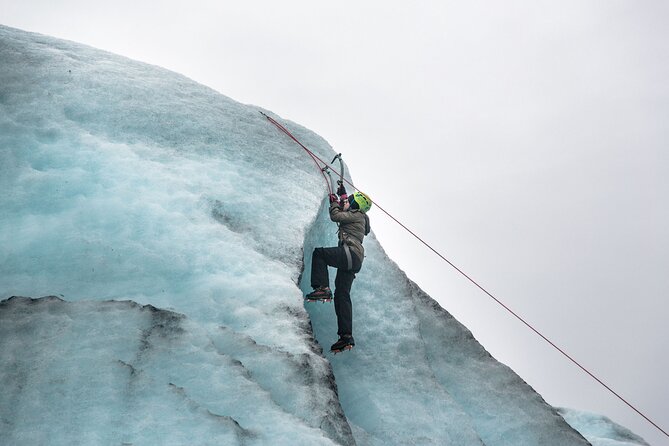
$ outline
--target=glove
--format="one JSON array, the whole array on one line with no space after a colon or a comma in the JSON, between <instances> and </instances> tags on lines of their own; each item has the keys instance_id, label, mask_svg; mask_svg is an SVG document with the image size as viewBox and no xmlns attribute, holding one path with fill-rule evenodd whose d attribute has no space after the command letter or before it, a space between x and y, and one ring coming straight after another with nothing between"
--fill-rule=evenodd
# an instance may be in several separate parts
<instances>
[{"instance_id":1,"label":"glove","mask_svg":"<svg viewBox=\"0 0 669 446\"><path fill-rule=\"evenodd\" d=\"M329 199L330 203L338 202L339 200L339 199L336 194L329 194Z\"/></svg>"},{"instance_id":2,"label":"glove","mask_svg":"<svg viewBox=\"0 0 669 446\"><path fill-rule=\"evenodd\" d=\"M347 193L345 187L343 184L344 183L340 183L338 188L336 192L336 194L340 196L348 194Z\"/></svg>"}]
</instances>

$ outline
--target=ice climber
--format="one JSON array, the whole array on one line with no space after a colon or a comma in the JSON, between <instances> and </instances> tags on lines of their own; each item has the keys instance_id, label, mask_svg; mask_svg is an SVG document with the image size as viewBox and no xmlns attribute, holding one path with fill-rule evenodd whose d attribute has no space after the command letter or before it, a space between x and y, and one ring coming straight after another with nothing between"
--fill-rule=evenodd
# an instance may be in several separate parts
<instances>
[{"instance_id":1,"label":"ice climber","mask_svg":"<svg viewBox=\"0 0 669 446\"><path fill-rule=\"evenodd\" d=\"M350 295L351 287L356 274L360 271L364 257L363 239L370 231L370 224L367 214L372 204L371 200L364 194L360 192L347 196L344 186L340 185L336 194L329 194L330 206L329 211L331 220L338 224L338 237L339 241L337 247L323 247L315 248L312 259L311 272L311 285L315 290L305 296L308 301L332 301L332 293L329 287L328 265L338 268L335 280L334 305L337 318L339 340L331 346L331 351L335 353L350 349L355 345L352 333L352 305Z\"/></svg>"}]
</instances>

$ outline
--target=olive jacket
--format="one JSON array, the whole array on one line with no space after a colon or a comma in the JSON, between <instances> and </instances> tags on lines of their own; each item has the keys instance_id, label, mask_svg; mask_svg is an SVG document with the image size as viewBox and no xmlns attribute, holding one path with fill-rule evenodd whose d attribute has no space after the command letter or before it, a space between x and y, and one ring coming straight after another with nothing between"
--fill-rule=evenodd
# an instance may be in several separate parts
<instances>
[{"instance_id":1,"label":"olive jacket","mask_svg":"<svg viewBox=\"0 0 669 446\"><path fill-rule=\"evenodd\" d=\"M364 258L364 249L362 244L364 238L370 231L370 225L368 216L364 213L357 209L351 209L344 211L337 202L333 202L330 207L329 211L331 220L337 223L339 227L338 234L340 246L347 245L350 249L359 259L361 264Z\"/></svg>"}]
</instances>

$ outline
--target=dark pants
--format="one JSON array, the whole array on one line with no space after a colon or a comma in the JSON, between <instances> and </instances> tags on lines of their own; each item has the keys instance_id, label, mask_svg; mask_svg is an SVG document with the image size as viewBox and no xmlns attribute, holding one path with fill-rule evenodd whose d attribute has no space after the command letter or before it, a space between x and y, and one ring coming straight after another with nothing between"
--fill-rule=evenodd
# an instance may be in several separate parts
<instances>
[{"instance_id":1,"label":"dark pants","mask_svg":"<svg viewBox=\"0 0 669 446\"><path fill-rule=\"evenodd\" d=\"M352 266L350 270L345 248L340 246L339 247L323 248L317 248L313 251L311 274L311 284L313 288L324 287L329 286L329 281L328 266L332 266L337 268L337 272L335 280L334 304L338 325L338 336L352 335L352 306L350 296L351 287L356 273L360 271L361 265L360 259L351 251Z\"/></svg>"}]
</instances>

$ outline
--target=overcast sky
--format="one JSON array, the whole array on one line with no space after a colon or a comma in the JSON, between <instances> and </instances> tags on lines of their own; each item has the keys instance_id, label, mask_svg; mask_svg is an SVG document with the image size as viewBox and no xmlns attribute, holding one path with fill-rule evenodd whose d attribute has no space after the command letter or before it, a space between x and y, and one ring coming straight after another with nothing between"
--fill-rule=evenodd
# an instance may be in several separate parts
<instances>
[{"instance_id":1,"label":"overcast sky","mask_svg":"<svg viewBox=\"0 0 669 446\"><path fill-rule=\"evenodd\" d=\"M177 71L238 101L258 105L312 129L343 153L356 184L395 216L667 430L669 426L669 323L669 68L669 3L665 1L567 0L469 1L337 1L164 1L158 2L79 0L0 0L0 24L72 40ZM378 211L370 213L374 230L389 254L417 283L459 319L494 356L514 369L552 404L603 413L645 437L652 445L669 444L669 440L555 351Z\"/></svg>"}]
</instances>

